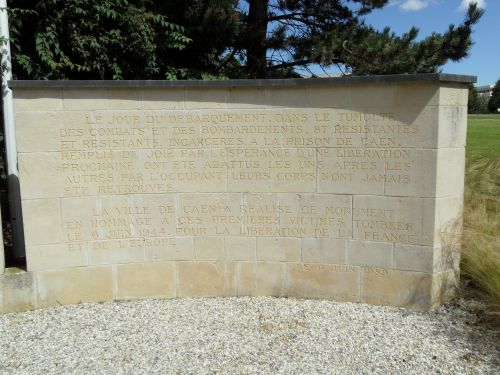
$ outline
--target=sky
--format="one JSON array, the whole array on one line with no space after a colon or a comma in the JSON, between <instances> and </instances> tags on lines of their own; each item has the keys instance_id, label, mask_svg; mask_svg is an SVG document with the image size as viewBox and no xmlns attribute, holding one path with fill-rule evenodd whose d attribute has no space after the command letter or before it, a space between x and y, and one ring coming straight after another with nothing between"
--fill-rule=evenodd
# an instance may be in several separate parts
<instances>
[{"instance_id":1,"label":"sky","mask_svg":"<svg viewBox=\"0 0 500 375\"><path fill-rule=\"evenodd\" d=\"M474 26L474 33L472 38L475 43L472 47L468 57L456 63L451 62L442 67L443 73L474 75L478 77L477 86L493 84L500 78L500 0L393 0L391 4L366 16L367 23L379 29L389 26L396 34L401 34L409 30L413 25L420 29L419 38L424 38L433 32L444 33L450 24L459 25L465 16L466 2L477 2L480 7L484 8L485 13L479 23Z\"/></svg>"}]
</instances>

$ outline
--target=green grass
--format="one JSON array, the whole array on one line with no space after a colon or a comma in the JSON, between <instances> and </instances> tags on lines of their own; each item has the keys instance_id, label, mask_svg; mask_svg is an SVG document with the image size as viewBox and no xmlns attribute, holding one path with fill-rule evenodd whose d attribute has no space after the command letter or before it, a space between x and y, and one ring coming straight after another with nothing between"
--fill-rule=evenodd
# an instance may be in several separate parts
<instances>
[{"instance_id":1,"label":"green grass","mask_svg":"<svg viewBox=\"0 0 500 375\"><path fill-rule=\"evenodd\" d=\"M468 122L467 147L467 156L485 156L496 157L500 156L500 114L496 115L492 114L490 115L468 115Z\"/></svg>"},{"instance_id":2,"label":"green grass","mask_svg":"<svg viewBox=\"0 0 500 375\"><path fill-rule=\"evenodd\" d=\"M470 278L479 289L485 295L496 305L500 307L500 115L470 115L468 121L467 158L464 203L464 212L461 268L462 274Z\"/></svg>"}]
</instances>

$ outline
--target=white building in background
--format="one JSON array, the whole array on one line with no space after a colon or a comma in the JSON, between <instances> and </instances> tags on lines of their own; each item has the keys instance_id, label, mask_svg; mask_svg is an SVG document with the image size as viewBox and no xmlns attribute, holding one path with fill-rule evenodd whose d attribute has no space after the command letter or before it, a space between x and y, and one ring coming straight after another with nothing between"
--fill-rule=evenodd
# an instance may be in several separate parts
<instances>
[{"instance_id":1,"label":"white building in background","mask_svg":"<svg viewBox=\"0 0 500 375\"><path fill-rule=\"evenodd\" d=\"M494 85L487 85L483 86L479 86L475 89L477 90L479 96L488 98L492 95L492 91L494 87Z\"/></svg>"}]
</instances>

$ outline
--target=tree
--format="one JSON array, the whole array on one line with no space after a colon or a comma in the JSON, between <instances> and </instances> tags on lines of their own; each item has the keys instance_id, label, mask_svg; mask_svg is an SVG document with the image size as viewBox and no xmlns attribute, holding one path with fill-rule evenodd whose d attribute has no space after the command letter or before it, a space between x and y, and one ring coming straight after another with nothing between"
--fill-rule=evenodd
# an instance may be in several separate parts
<instances>
[{"instance_id":1,"label":"tree","mask_svg":"<svg viewBox=\"0 0 500 375\"><path fill-rule=\"evenodd\" d=\"M102 0L96 1L74 0L18 0L12 10L10 28L12 41L13 71L16 78L33 79L117 79L166 78L166 74L174 70L168 56L185 48L190 41L185 35L182 27L169 21L167 17L147 10L143 0Z\"/></svg>"},{"instance_id":2,"label":"tree","mask_svg":"<svg viewBox=\"0 0 500 375\"><path fill-rule=\"evenodd\" d=\"M468 107L468 114L481 114L488 113L488 98L483 95L479 95L477 90L472 83L469 88Z\"/></svg>"},{"instance_id":3,"label":"tree","mask_svg":"<svg viewBox=\"0 0 500 375\"><path fill-rule=\"evenodd\" d=\"M141 78L164 79L187 78L263 78L300 76L300 70L315 64L325 67L336 65L349 74L379 74L435 72L450 59L456 61L466 56L472 44L471 36L473 25L478 22L483 12L474 3L470 7L462 25L451 25L444 34L435 33L417 42L418 29L412 28L400 37L386 28L380 32L365 23L364 16L387 5L390 0L100 0L17 0L14 5L25 12L12 13L13 63L16 78L39 79L128 79Z\"/></svg>"},{"instance_id":4,"label":"tree","mask_svg":"<svg viewBox=\"0 0 500 375\"><path fill-rule=\"evenodd\" d=\"M478 102L479 96L477 90L473 84L471 83L469 87L468 98L468 112L469 114L474 113L479 113L477 112Z\"/></svg>"},{"instance_id":5,"label":"tree","mask_svg":"<svg viewBox=\"0 0 500 375\"><path fill-rule=\"evenodd\" d=\"M241 22L240 13L236 11L238 0L150 0L146 6L149 11L161 14L169 18L172 22L182 25L185 35L190 38L191 42L187 44L185 48L170 55L172 64L183 74L179 74L177 78L211 78L238 77L240 66L239 62L227 50L236 44Z\"/></svg>"},{"instance_id":6,"label":"tree","mask_svg":"<svg viewBox=\"0 0 500 375\"><path fill-rule=\"evenodd\" d=\"M498 111L500 108L500 78L496 83L492 91L492 94L489 99L488 104L488 108L490 112L498 113Z\"/></svg>"},{"instance_id":7,"label":"tree","mask_svg":"<svg viewBox=\"0 0 500 375\"><path fill-rule=\"evenodd\" d=\"M466 56L471 44L472 25L478 22L483 12L474 2L469 8L463 24L457 27L452 24L444 34L435 33L417 43L418 29L414 27L402 36L397 36L387 28L379 32L364 22L363 17L375 9L381 8L388 4L387 0L248 0L248 11L241 7L243 26L240 46L244 49L246 72L249 77L262 78L274 75L290 75L295 67L306 67L313 63L325 66L337 64L353 74L374 74L434 72L449 60L456 61Z\"/></svg>"}]
</instances>

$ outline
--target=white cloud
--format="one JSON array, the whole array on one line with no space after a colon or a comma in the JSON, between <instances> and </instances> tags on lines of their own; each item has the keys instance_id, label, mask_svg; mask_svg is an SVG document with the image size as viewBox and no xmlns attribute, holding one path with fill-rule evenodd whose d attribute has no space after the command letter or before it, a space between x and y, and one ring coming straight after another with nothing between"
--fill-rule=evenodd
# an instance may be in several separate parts
<instances>
[{"instance_id":1,"label":"white cloud","mask_svg":"<svg viewBox=\"0 0 500 375\"><path fill-rule=\"evenodd\" d=\"M405 11L418 11L428 6L430 2L430 0L406 0L401 5L400 3L399 8Z\"/></svg>"},{"instance_id":2,"label":"white cloud","mask_svg":"<svg viewBox=\"0 0 500 375\"><path fill-rule=\"evenodd\" d=\"M484 9L486 6L486 0L462 0L462 1L459 7L459 10L467 10L469 6L470 3L477 3L478 7Z\"/></svg>"}]
</instances>

